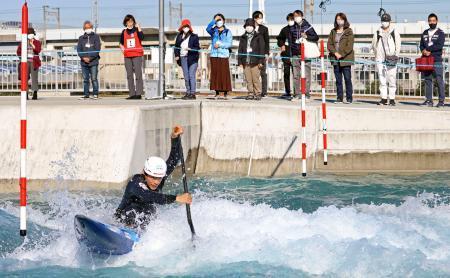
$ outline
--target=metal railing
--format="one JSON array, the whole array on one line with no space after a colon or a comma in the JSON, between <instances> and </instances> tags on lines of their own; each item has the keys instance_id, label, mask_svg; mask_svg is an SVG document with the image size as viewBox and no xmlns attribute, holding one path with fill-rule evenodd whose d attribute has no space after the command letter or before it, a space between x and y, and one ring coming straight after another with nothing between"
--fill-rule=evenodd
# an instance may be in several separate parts
<instances>
[{"instance_id":1,"label":"metal railing","mask_svg":"<svg viewBox=\"0 0 450 278\"><path fill-rule=\"evenodd\" d=\"M68 92L83 92L83 83L80 62L75 50L57 50L41 52L42 67L39 72L39 91ZM352 69L352 79L355 96L377 96L379 92L379 86L378 75L374 58L366 49L360 48L356 54L356 62ZM99 84L101 92L114 92L127 91L126 75L122 53L114 50L105 50L101 55L99 70ZM404 66L398 68L397 79L397 96L414 97L424 97L424 83L419 72L416 72L413 66L415 58L419 57L419 53L410 51L402 54L400 63ZM18 78L18 67L19 59L15 53L0 53L0 92L20 92L20 84ZM279 57L279 52L273 52L267 64L268 84L269 92L284 93L283 70L283 64ZM174 63L166 63L166 89L170 91L184 91L184 81L181 68ZM198 91L209 91L209 62L208 55L202 51L197 74ZM243 69L237 66L237 55L234 51L230 58L230 66L232 78L233 91L246 91L246 84L244 78ZM158 64L152 62L152 51L146 50L144 57L144 79L155 80L158 76ZM320 60L312 60L312 76L311 91L320 93ZM332 64L326 63L326 89L327 94L332 95L336 93L335 82ZM445 67L446 95L449 95L450 74L448 64L448 57L444 57L444 63Z\"/></svg>"}]
</instances>

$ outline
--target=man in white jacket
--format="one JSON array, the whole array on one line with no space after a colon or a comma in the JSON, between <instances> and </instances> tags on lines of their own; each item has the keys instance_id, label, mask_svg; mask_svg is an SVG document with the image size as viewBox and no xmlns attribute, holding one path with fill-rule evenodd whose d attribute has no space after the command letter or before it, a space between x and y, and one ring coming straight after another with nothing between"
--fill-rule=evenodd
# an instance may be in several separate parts
<instances>
[{"instance_id":1,"label":"man in white jacket","mask_svg":"<svg viewBox=\"0 0 450 278\"><path fill-rule=\"evenodd\" d=\"M387 99L389 98L389 105L395 106L395 96L397 88L396 81L397 69L397 65L386 63L386 57L391 56L395 56L399 57L401 45L401 39L399 34L391 23L391 17L388 13L381 16L381 27L374 34L372 42L372 48L374 52L379 76L381 100L377 105L387 105L388 103Z\"/></svg>"}]
</instances>

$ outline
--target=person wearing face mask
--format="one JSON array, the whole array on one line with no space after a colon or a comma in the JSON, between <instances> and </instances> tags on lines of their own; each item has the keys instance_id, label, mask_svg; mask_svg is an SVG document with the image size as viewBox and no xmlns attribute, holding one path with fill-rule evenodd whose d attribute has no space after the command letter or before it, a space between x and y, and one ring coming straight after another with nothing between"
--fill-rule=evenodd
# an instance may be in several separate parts
<instances>
[{"instance_id":1,"label":"person wearing face mask","mask_svg":"<svg viewBox=\"0 0 450 278\"><path fill-rule=\"evenodd\" d=\"M142 43L144 39L144 35L140 25L136 23L135 17L129 14L123 19L123 24L126 28L122 31L119 44L124 55L124 59L127 76L129 92L129 97L126 99L141 99L144 92L143 81L143 70L142 72L144 51Z\"/></svg>"},{"instance_id":2,"label":"person wearing face mask","mask_svg":"<svg viewBox=\"0 0 450 278\"><path fill-rule=\"evenodd\" d=\"M423 72L422 74L425 81L425 87L426 101L421 105L432 107L433 105L433 77L436 79L439 93L439 101L436 107L444 107L445 103L445 94L443 74L444 74L443 58L442 58L444 43L445 45L445 34L441 29L437 27L438 21L437 15L432 13L428 17L429 29L425 30L421 36L420 47L423 56L432 56L434 59L434 70L429 72Z\"/></svg>"},{"instance_id":3,"label":"person wearing face mask","mask_svg":"<svg viewBox=\"0 0 450 278\"><path fill-rule=\"evenodd\" d=\"M210 63L211 67L210 78L210 89L215 91L216 100L220 96L220 92L223 92L225 100L227 97L227 93L232 91L231 76L229 65L229 57L233 39L232 32L224 25L225 21L224 15L220 14L216 14L208 25L206 30L211 37L211 42Z\"/></svg>"},{"instance_id":4,"label":"person wearing face mask","mask_svg":"<svg viewBox=\"0 0 450 278\"><path fill-rule=\"evenodd\" d=\"M99 88L98 77L98 68L100 56L101 42L100 38L93 30L93 24L89 21L85 21L83 25L84 34L79 37L77 47L78 56L80 57L81 61L80 60L82 72L84 85L84 95L80 99L89 99L90 91L90 83L92 83L93 90L92 97L94 99L98 99Z\"/></svg>"},{"instance_id":5,"label":"person wearing face mask","mask_svg":"<svg viewBox=\"0 0 450 278\"><path fill-rule=\"evenodd\" d=\"M200 49L199 40L198 35L194 34L192 29L191 22L187 19L183 19L181 25L178 30L179 32L176 38L175 43L174 55L178 65L182 67L184 78L185 79L186 93L182 99L188 100L189 99L195 99L196 89L196 74L198 66L199 54L198 50Z\"/></svg>"},{"instance_id":6,"label":"person wearing face mask","mask_svg":"<svg viewBox=\"0 0 450 278\"><path fill-rule=\"evenodd\" d=\"M244 23L245 33L240 37L239 48L238 65L244 67L244 73L247 84L248 93L247 100L255 99L256 100L261 100L262 87L260 78L263 67L263 63L265 62L265 48L263 35L255 30L256 25L255 20L248 18Z\"/></svg>"},{"instance_id":7,"label":"person wearing face mask","mask_svg":"<svg viewBox=\"0 0 450 278\"><path fill-rule=\"evenodd\" d=\"M387 105L389 96L389 105L395 106L395 98L397 87L396 83L397 71L397 64L389 62L389 57L399 57L401 46L401 36L391 23L391 16L385 13L381 17L381 27L374 34L372 42L372 48L374 52L377 66L380 85L379 89L381 95L381 99L378 105Z\"/></svg>"},{"instance_id":8,"label":"person wearing face mask","mask_svg":"<svg viewBox=\"0 0 450 278\"><path fill-rule=\"evenodd\" d=\"M39 88L38 79L38 73L41 66L41 61L39 55L41 51L41 43L36 37L36 33L33 28L29 28L27 38L28 36L28 43L27 47L28 47L27 53L28 55L27 59L28 63L28 81L31 76L31 90L33 91L33 95L32 99L37 101L37 93ZM17 54L20 59L21 53L21 47L20 43L17 49ZM20 70L20 62L19 65L19 81L21 77ZM27 99L29 99L28 95L27 91Z\"/></svg>"},{"instance_id":9,"label":"person wearing face mask","mask_svg":"<svg viewBox=\"0 0 450 278\"><path fill-rule=\"evenodd\" d=\"M344 13L338 13L335 17L334 26L329 35L327 45L328 52L333 65L336 82L337 94L337 99L336 103L343 103L343 77L345 81L347 103L352 103L353 99L353 89L351 75L351 67L354 62L354 35L346 16Z\"/></svg>"},{"instance_id":10,"label":"person wearing face mask","mask_svg":"<svg viewBox=\"0 0 450 278\"><path fill-rule=\"evenodd\" d=\"M277 44L281 49L281 53L280 53L283 64L284 76L285 94L281 96L281 98L291 100L291 83L290 76L292 69L291 56L290 45L292 42L291 36L290 29L295 24L294 17L294 13L289 13L286 18L288 24L284 27L282 29L277 37Z\"/></svg>"},{"instance_id":11,"label":"person wearing face mask","mask_svg":"<svg viewBox=\"0 0 450 278\"><path fill-rule=\"evenodd\" d=\"M318 43L319 37L313 27L309 23L308 21L303 18L303 12L297 9L294 13L294 18L295 24L290 27L290 34L292 41L290 45L290 49L292 56L292 60L294 76L294 82L295 92L301 99L301 89L300 85L301 77L301 43L303 38L308 41ZM311 71L311 61L305 60L306 90L306 97L310 98Z\"/></svg>"},{"instance_id":12,"label":"person wearing face mask","mask_svg":"<svg viewBox=\"0 0 450 278\"><path fill-rule=\"evenodd\" d=\"M267 27L263 25L264 20L264 16L262 12L260 11L255 11L252 15L252 17L255 22L255 31L262 35L264 41L263 44L265 49L264 50L265 60L263 64L263 68L261 68L261 72L262 92L262 97L268 96L267 95L268 86L267 73L266 68L267 68L266 64L270 53L270 42L269 31Z\"/></svg>"}]
</instances>

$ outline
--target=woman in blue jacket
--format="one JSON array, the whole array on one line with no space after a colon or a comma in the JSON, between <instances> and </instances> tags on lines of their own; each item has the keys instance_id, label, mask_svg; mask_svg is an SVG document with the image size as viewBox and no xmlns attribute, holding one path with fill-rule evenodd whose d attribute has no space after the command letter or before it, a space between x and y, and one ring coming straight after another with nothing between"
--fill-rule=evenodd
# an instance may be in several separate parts
<instances>
[{"instance_id":1,"label":"woman in blue jacket","mask_svg":"<svg viewBox=\"0 0 450 278\"><path fill-rule=\"evenodd\" d=\"M206 31L210 34L212 41L210 56L211 71L210 76L210 89L216 92L216 98L220 97L220 92L224 93L225 100L228 92L232 91L230 70L229 65L229 57L233 39L231 31L224 26L225 18L222 14L216 14L211 22L207 25Z\"/></svg>"},{"instance_id":2,"label":"woman in blue jacket","mask_svg":"<svg viewBox=\"0 0 450 278\"><path fill-rule=\"evenodd\" d=\"M174 54L178 65L182 67L185 81L186 89L186 94L182 99L188 100L189 99L195 99L196 87L196 74L198 66L200 44L199 46L199 37L195 33L194 35L190 20L184 19L181 24L180 28L178 29L179 33L176 38Z\"/></svg>"}]
</instances>

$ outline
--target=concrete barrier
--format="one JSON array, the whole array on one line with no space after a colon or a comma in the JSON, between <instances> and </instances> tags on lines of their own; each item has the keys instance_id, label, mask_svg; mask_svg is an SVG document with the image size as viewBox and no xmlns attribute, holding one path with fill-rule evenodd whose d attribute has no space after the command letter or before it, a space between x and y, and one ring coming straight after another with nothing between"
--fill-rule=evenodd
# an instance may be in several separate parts
<instances>
[{"instance_id":1,"label":"concrete barrier","mask_svg":"<svg viewBox=\"0 0 450 278\"><path fill-rule=\"evenodd\" d=\"M71 187L98 186L115 188L127 181L130 176L142 170L143 163L150 154L167 158L170 147L170 134L172 126L179 124L185 127L183 142L190 169L198 175L223 173L227 174L257 176L274 176L300 173L301 148L300 139L300 111L298 102L265 101L261 102L227 101L194 101L180 102L172 101L136 102L132 103L113 99L75 105L71 101L53 100L30 105L28 141L29 148L27 169L31 188L35 189L47 183L70 181ZM328 107L329 155L329 166L324 166L322 162L322 147L320 102L310 102L307 112L308 171L350 172L450 171L450 110L425 109L403 106L392 109L365 105L334 105ZM19 106L14 103L2 103L0 107L0 117L4 123L0 126L0 178L3 191L16 191L18 187L15 181L19 175Z\"/></svg>"}]
</instances>

